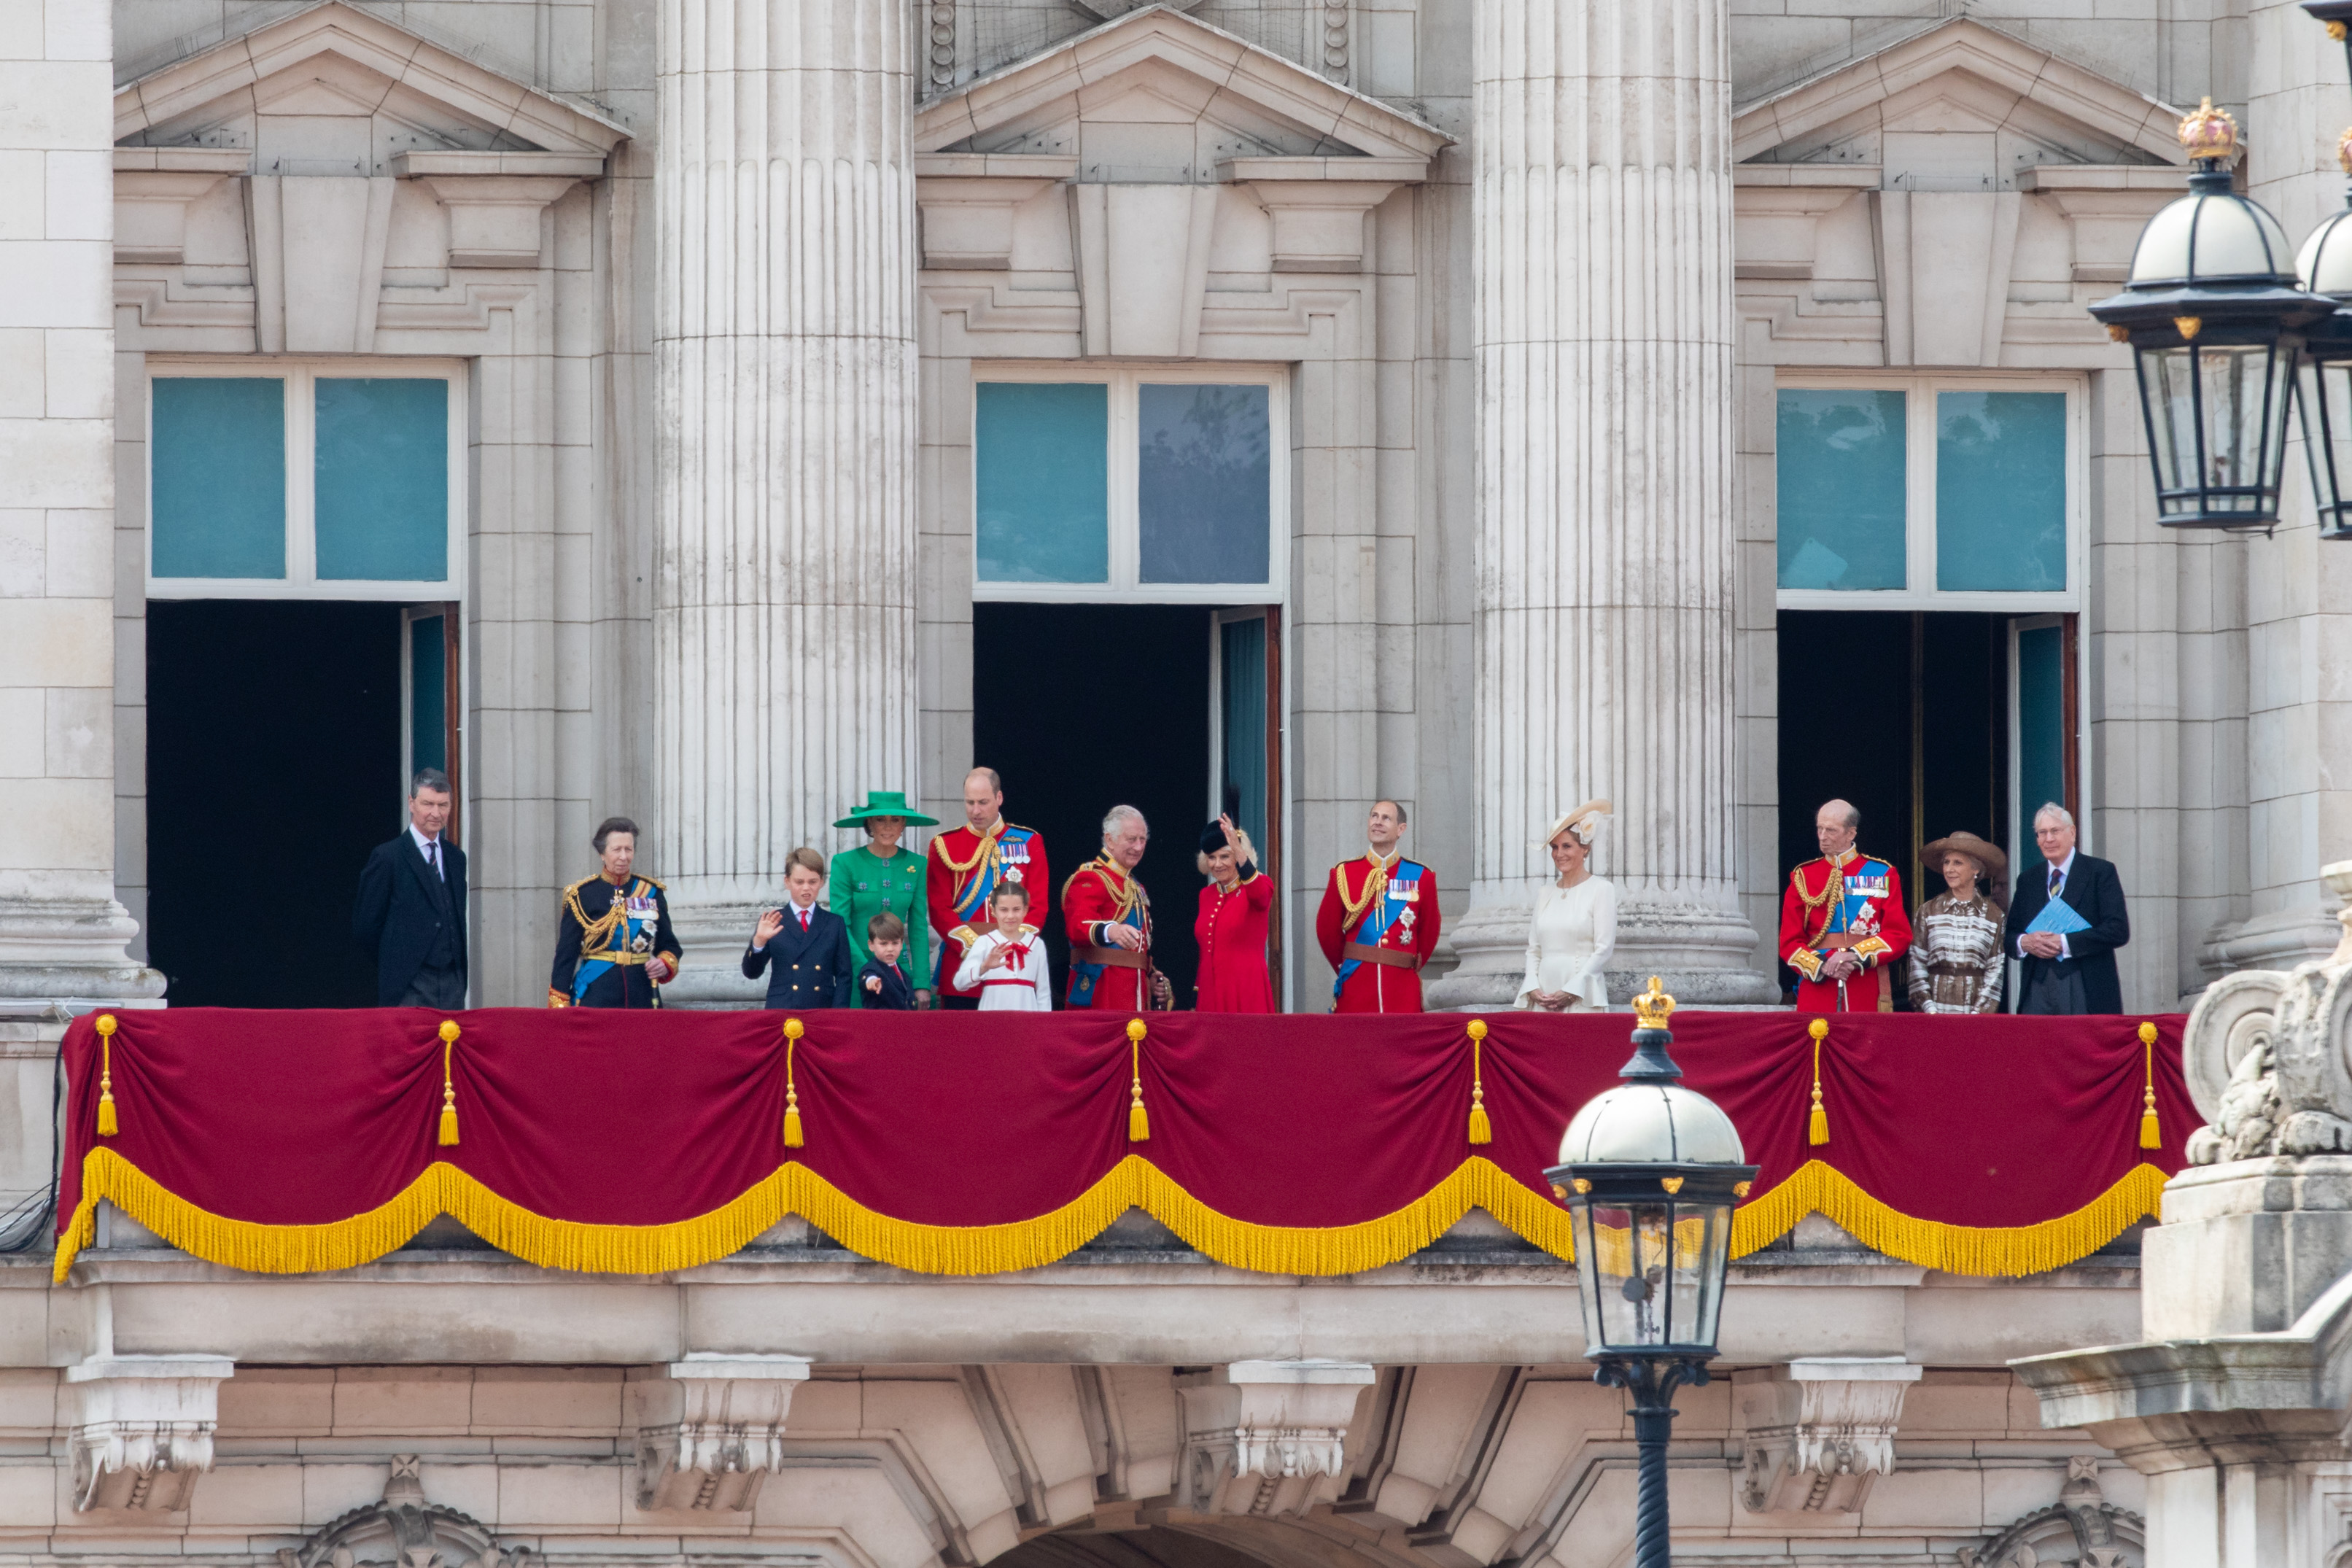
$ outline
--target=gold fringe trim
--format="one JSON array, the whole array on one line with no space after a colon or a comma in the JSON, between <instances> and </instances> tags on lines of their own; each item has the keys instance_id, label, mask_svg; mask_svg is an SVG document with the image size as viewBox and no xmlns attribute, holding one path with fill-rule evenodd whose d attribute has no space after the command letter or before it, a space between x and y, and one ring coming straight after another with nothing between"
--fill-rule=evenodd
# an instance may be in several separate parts
<instances>
[{"instance_id":1,"label":"gold fringe trim","mask_svg":"<svg viewBox=\"0 0 2352 1568\"><path fill-rule=\"evenodd\" d=\"M313 1226L276 1226L217 1216L170 1193L108 1146L86 1153L80 1200L58 1242L54 1276L62 1284L77 1254L94 1241L96 1205L108 1200L173 1246L206 1260L254 1273L312 1273L356 1267L394 1251L444 1212L507 1254L542 1267L582 1272L654 1274L691 1268L734 1254L789 1215L800 1215L859 1256L925 1274L981 1275L1042 1267L1085 1245L1129 1207L1144 1209L1202 1253L1224 1265L1261 1272L1321 1277L1364 1272L1396 1262L1426 1247L1476 1206L1525 1239L1564 1260L1574 1256L1568 1211L1474 1154L1423 1196L1389 1214L1347 1226L1273 1226L1235 1219L1202 1204L1139 1155L1130 1154L1073 1202L1034 1218L982 1226L937 1226L893 1218L861 1205L804 1165L788 1163L717 1210L679 1222L638 1227L554 1220L519 1207L453 1165L436 1162L382 1206L345 1220ZM2081 1211L2033 1226L1982 1230L1912 1218L1869 1196L1842 1173L1815 1160L1735 1215L1734 1254L1753 1253L1816 1209L1876 1250L1920 1265L1969 1275L2017 1275L2048 1271L2095 1251L2138 1218L2156 1214L2166 1174L2143 1163Z\"/></svg>"},{"instance_id":2,"label":"gold fringe trim","mask_svg":"<svg viewBox=\"0 0 2352 1568\"><path fill-rule=\"evenodd\" d=\"M1740 1207L1733 1217L1733 1256L1750 1255L1788 1231L1807 1214L1818 1211L1868 1247L1907 1262L1951 1273L1993 1277L2029 1276L2063 1267L2100 1249L2138 1219L2158 1215L2167 1173L2143 1162L2084 1207L2047 1221L2011 1227L1970 1227L1916 1218L1901 1213L1866 1193L1842 1172L1813 1159L1772 1189Z\"/></svg>"}]
</instances>

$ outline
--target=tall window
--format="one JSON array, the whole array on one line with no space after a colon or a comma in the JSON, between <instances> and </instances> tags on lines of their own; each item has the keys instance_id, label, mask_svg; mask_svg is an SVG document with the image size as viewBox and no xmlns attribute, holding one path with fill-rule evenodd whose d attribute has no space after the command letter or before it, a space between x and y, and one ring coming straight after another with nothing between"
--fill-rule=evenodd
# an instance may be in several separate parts
<instances>
[{"instance_id":1,"label":"tall window","mask_svg":"<svg viewBox=\"0 0 2352 1568\"><path fill-rule=\"evenodd\" d=\"M1777 527L1779 600L1784 607L2073 608L2080 576L2079 387L2075 382L1889 377L1846 384L1784 380L1777 394Z\"/></svg>"},{"instance_id":2,"label":"tall window","mask_svg":"<svg viewBox=\"0 0 2352 1568\"><path fill-rule=\"evenodd\" d=\"M322 361L316 365L245 359L150 366L149 595L158 597L456 598L463 545L463 387L452 366Z\"/></svg>"},{"instance_id":3,"label":"tall window","mask_svg":"<svg viewBox=\"0 0 2352 1568\"><path fill-rule=\"evenodd\" d=\"M1285 389L1279 373L1260 369L1121 369L1024 365L978 373L973 404L975 595L982 599L1213 602L1278 597L1286 563L1282 499L1286 484Z\"/></svg>"}]
</instances>

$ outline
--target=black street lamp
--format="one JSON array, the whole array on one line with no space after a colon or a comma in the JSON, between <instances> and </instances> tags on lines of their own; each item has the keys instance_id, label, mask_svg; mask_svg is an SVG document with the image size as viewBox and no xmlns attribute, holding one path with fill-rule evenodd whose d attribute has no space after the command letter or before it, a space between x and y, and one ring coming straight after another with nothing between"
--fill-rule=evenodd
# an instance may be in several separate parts
<instances>
[{"instance_id":1,"label":"black street lamp","mask_svg":"<svg viewBox=\"0 0 2352 1568\"><path fill-rule=\"evenodd\" d=\"M2239 151L2235 121L2208 100L2180 122L2179 140L2193 162L2189 194L2152 217L2140 237L2125 291L2089 308L2115 339L2133 344L2158 494L2160 525L2269 531L2276 524L2288 411L2308 329L2331 313L2335 302L2305 291L2292 268L2285 236L2273 215L2233 190L2230 168Z\"/></svg>"},{"instance_id":2,"label":"black street lamp","mask_svg":"<svg viewBox=\"0 0 2352 1568\"><path fill-rule=\"evenodd\" d=\"M1572 1215L1588 1359L1596 1363L1595 1381L1628 1390L1639 1452L1635 1568L1671 1568L1665 1459L1676 1387L1707 1383L1730 1251L1732 1210L1757 1176L1728 1116L1707 1098L1680 1085L1681 1071L1667 1054L1674 1001L1653 976L1647 994L1636 995L1635 1055L1621 1071L1622 1083L1587 1102L1571 1120L1548 1179Z\"/></svg>"},{"instance_id":3,"label":"black street lamp","mask_svg":"<svg viewBox=\"0 0 2352 1568\"><path fill-rule=\"evenodd\" d=\"M2305 243L2297 261L2301 286L2335 302L2337 309L2308 330L2299 403L2321 538L2352 539L2352 188L2347 188L2347 207L2326 220ZM2352 131L2347 131L2336 147L2339 165L2352 180ZM2331 31L2342 28L2344 23L2330 19Z\"/></svg>"}]
</instances>

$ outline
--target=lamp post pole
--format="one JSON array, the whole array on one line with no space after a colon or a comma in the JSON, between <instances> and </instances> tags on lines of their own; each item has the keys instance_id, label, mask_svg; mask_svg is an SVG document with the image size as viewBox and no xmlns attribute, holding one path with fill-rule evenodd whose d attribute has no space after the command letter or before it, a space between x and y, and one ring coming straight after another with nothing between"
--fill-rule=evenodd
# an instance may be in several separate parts
<instances>
[{"instance_id":1,"label":"lamp post pole","mask_svg":"<svg viewBox=\"0 0 2352 1568\"><path fill-rule=\"evenodd\" d=\"M1635 1568L1672 1568L1666 1460L1676 1388L1707 1384L1729 1258L1732 1206L1749 1193L1758 1167L1747 1164L1737 1131L1719 1106L1681 1085L1681 1071L1667 1052L1674 1000L1653 976L1647 994L1636 996L1635 1055L1620 1072L1621 1083L1580 1109L1561 1141L1560 1163L1547 1172L1553 1192L1571 1211L1588 1359L1595 1363L1595 1382L1622 1388L1629 1396L1638 1454Z\"/></svg>"}]
</instances>

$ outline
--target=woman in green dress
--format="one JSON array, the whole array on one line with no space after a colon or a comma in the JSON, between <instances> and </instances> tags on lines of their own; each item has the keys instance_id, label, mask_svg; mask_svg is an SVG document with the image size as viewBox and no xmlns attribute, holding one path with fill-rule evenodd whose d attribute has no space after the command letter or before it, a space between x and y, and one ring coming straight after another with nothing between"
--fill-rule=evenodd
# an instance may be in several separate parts
<instances>
[{"instance_id":1,"label":"woman in green dress","mask_svg":"<svg viewBox=\"0 0 2352 1568\"><path fill-rule=\"evenodd\" d=\"M865 827L869 843L835 855L831 865L830 908L848 924L854 972L862 968L870 957L866 932L869 918L887 910L904 922L908 935L899 963L914 988L917 1008L930 1006L929 927L925 891L926 858L900 847L905 829L910 825L935 826L938 819L912 811L902 792L869 791L866 801L834 825L838 828ZM862 988L853 992L853 1005L864 1005Z\"/></svg>"}]
</instances>

